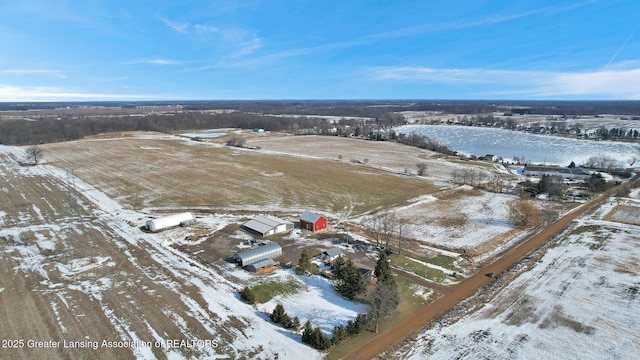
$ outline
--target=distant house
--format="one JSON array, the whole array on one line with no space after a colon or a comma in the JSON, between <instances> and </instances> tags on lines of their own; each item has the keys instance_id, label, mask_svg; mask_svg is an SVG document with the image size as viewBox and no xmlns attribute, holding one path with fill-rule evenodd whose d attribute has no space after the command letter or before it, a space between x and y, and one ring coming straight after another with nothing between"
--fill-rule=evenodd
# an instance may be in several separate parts
<instances>
[{"instance_id":1,"label":"distant house","mask_svg":"<svg viewBox=\"0 0 640 360\"><path fill-rule=\"evenodd\" d=\"M248 250L234 254L232 258L234 261L239 263L243 267L257 262L261 260L273 258L282 255L282 249L280 245L274 242L273 243L266 245L261 246Z\"/></svg>"},{"instance_id":2,"label":"distant house","mask_svg":"<svg viewBox=\"0 0 640 360\"><path fill-rule=\"evenodd\" d=\"M263 215L255 215L253 219L243 224L241 227L251 232L259 235L263 237L292 230L294 228L294 224L291 222L283 220L273 216Z\"/></svg>"},{"instance_id":3,"label":"distant house","mask_svg":"<svg viewBox=\"0 0 640 360\"><path fill-rule=\"evenodd\" d=\"M567 167L556 167L538 166L528 165L523 169L522 174L528 176L533 176L554 175L561 176L566 179L575 179L584 180L589 178L591 174L583 169L578 167L571 168Z\"/></svg>"},{"instance_id":4,"label":"distant house","mask_svg":"<svg viewBox=\"0 0 640 360\"><path fill-rule=\"evenodd\" d=\"M314 232L327 228L327 220L324 216L308 211L304 211L300 217L300 228L306 229Z\"/></svg>"},{"instance_id":5,"label":"distant house","mask_svg":"<svg viewBox=\"0 0 640 360\"><path fill-rule=\"evenodd\" d=\"M480 160L482 160L492 162L497 162L499 161L499 157L495 155L491 154L486 154L486 155L480 158Z\"/></svg>"},{"instance_id":6,"label":"distant house","mask_svg":"<svg viewBox=\"0 0 640 360\"><path fill-rule=\"evenodd\" d=\"M248 271L256 273L265 273L273 271L277 266L277 263L273 260L269 258L261 260L260 260L251 264L247 265L246 268Z\"/></svg>"},{"instance_id":7,"label":"distant house","mask_svg":"<svg viewBox=\"0 0 640 360\"><path fill-rule=\"evenodd\" d=\"M338 258L338 257L343 256L343 251L339 248L335 247L330 249L329 249L322 252L321 257L324 261L331 262Z\"/></svg>"}]
</instances>

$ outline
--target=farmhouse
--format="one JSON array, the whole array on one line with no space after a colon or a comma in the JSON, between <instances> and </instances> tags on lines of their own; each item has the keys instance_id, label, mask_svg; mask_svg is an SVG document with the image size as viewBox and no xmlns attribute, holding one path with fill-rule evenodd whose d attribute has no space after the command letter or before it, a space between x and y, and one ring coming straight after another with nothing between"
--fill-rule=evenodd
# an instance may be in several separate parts
<instances>
[{"instance_id":1,"label":"farmhouse","mask_svg":"<svg viewBox=\"0 0 640 360\"><path fill-rule=\"evenodd\" d=\"M232 258L235 262L239 262L242 267L253 264L261 260L273 258L282 255L282 249L279 244L274 242L267 245L264 245L248 250L234 254Z\"/></svg>"},{"instance_id":2,"label":"farmhouse","mask_svg":"<svg viewBox=\"0 0 640 360\"><path fill-rule=\"evenodd\" d=\"M256 273L265 273L273 271L277 265L277 263L273 260L269 258L267 259L260 260L254 263L247 265L246 268L248 271Z\"/></svg>"},{"instance_id":3,"label":"farmhouse","mask_svg":"<svg viewBox=\"0 0 640 360\"><path fill-rule=\"evenodd\" d=\"M321 254L321 258L325 261L331 262L343 255L343 253L341 249L336 247L326 250Z\"/></svg>"},{"instance_id":4,"label":"farmhouse","mask_svg":"<svg viewBox=\"0 0 640 360\"><path fill-rule=\"evenodd\" d=\"M251 232L259 235L263 237L292 230L294 228L294 224L288 221L283 220L273 216L263 215L255 215L253 219L243 224L242 227L247 230Z\"/></svg>"},{"instance_id":5,"label":"farmhouse","mask_svg":"<svg viewBox=\"0 0 640 360\"><path fill-rule=\"evenodd\" d=\"M536 166L526 165L522 172L523 175L530 176L557 175L567 179L577 179L584 180L590 178L590 173L581 168L577 167L572 168L566 167L554 167Z\"/></svg>"},{"instance_id":6,"label":"farmhouse","mask_svg":"<svg viewBox=\"0 0 640 360\"><path fill-rule=\"evenodd\" d=\"M300 228L302 228L313 231L313 232L321 230L327 228L327 220L324 216L308 211L304 211L300 217Z\"/></svg>"},{"instance_id":7,"label":"farmhouse","mask_svg":"<svg viewBox=\"0 0 640 360\"><path fill-rule=\"evenodd\" d=\"M153 232L157 232L171 227L178 226L184 226L195 223L195 217L190 211L182 213L166 216L155 219L149 220L146 222L146 226L149 231Z\"/></svg>"}]
</instances>

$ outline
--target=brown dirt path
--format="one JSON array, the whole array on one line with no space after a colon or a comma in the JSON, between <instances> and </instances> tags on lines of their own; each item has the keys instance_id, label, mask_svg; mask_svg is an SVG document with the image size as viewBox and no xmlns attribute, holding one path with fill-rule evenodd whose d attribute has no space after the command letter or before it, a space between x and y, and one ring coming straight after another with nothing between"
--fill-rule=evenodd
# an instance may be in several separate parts
<instances>
[{"instance_id":1,"label":"brown dirt path","mask_svg":"<svg viewBox=\"0 0 640 360\"><path fill-rule=\"evenodd\" d=\"M479 289L489 284L493 280L484 274L492 272L499 274L507 270L520 260L561 232L566 228L568 224L580 216L598 207L614 193L624 186L628 187L639 182L638 179L623 185L614 187L604 194L587 203L580 206L548 226L531 236L526 240L515 246L493 262L481 269L477 273L458 285L451 286L451 290L431 303L423 307L402 322L379 334L366 343L355 349L342 358L347 359L370 359L393 347L406 338L422 330L430 323L445 315L463 300L474 295Z\"/></svg>"}]
</instances>

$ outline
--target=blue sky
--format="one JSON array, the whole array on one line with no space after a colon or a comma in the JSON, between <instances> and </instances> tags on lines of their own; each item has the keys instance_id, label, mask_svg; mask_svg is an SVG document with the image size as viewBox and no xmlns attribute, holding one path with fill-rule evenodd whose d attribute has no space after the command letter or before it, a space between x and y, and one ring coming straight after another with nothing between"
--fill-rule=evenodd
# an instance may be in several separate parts
<instances>
[{"instance_id":1,"label":"blue sky","mask_svg":"<svg viewBox=\"0 0 640 360\"><path fill-rule=\"evenodd\" d=\"M0 0L0 101L186 100L215 99L535 99L585 100L596 99L640 99L640 4L639 0L511 1L389 1L382 0L194 1L96 0L92 1L36 0Z\"/></svg>"}]
</instances>

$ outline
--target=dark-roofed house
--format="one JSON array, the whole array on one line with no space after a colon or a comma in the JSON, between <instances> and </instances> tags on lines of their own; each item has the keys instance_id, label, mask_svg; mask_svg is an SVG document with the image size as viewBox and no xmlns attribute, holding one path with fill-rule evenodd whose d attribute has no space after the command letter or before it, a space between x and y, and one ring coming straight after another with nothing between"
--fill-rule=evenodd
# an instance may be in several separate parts
<instances>
[{"instance_id":1,"label":"dark-roofed house","mask_svg":"<svg viewBox=\"0 0 640 360\"><path fill-rule=\"evenodd\" d=\"M342 249L335 247L324 251L321 255L322 259L325 261L331 262L343 255Z\"/></svg>"},{"instance_id":2,"label":"dark-roofed house","mask_svg":"<svg viewBox=\"0 0 640 360\"><path fill-rule=\"evenodd\" d=\"M251 232L259 235L263 237L291 230L294 228L294 224L288 221L283 220L273 216L263 215L255 215L253 219L243 224L242 227L247 230Z\"/></svg>"},{"instance_id":3,"label":"dark-roofed house","mask_svg":"<svg viewBox=\"0 0 640 360\"><path fill-rule=\"evenodd\" d=\"M306 229L314 232L327 228L327 220L324 216L308 211L304 211L300 217L300 228Z\"/></svg>"},{"instance_id":4,"label":"dark-roofed house","mask_svg":"<svg viewBox=\"0 0 640 360\"><path fill-rule=\"evenodd\" d=\"M277 263L273 260L269 258L267 259L260 260L258 261L253 263L246 266L246 269L251 272L258 273L265 273L273 271L277 265Z\"/></svg>"},{"instance_id":5,"label":"dark-roofed house","mask_svg":"<svg viewBox=\"0 0 640 360\"><path fill-rule=\"evenodd\" d=\"M264 259L270 259L282 255L282 249L278 243L273 242L273 243L266 245L260 246L252 249L237 253L233 255L233 260L240 263L243 267L254 263Z\"/></svg>"}]
</instances>

